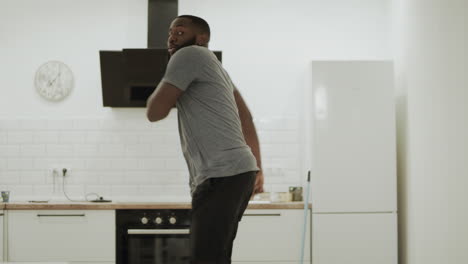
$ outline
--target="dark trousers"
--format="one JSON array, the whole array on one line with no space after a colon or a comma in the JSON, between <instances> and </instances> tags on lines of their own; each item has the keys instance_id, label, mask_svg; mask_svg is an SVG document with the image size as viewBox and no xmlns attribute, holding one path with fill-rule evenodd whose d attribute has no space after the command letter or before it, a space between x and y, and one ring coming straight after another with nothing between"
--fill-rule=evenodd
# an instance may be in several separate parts
<instances>
[{"instance_id":1,"label":"dark trousers","mask_svg":"<svg viewBox=\"0 0 468 264\"><path fill-rule=\"evenodd\" d=\"M233 244L237 231L239 221L240 221L252 194L255 182L256 172L252 171L233 176L207 179L197 187L192 197L192 216L190 241L192 260L192 264L220 264L231 263L231 257Z\"/></svg>"}]
</instances>

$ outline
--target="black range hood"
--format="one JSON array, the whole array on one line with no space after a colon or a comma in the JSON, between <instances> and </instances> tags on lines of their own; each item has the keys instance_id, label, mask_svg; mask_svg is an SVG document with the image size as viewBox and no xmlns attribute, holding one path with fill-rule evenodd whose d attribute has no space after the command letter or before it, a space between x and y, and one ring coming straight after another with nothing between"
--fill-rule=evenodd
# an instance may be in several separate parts
<instances>
[{"instance_id":1,"label":"black range hood","mask_svg":"<svg viewBox=\"0 0 468 264\"><path fill-rule=\"evenodd\" d=\"M100 57L101 80L103 100L103 105L110 107L146 107L146 101L162 78L165 72L169 57L167 49L167 32L171 22L178 16L178 0L148 0L148 40L146 49L123 49L120 51L107 51L103 50L99 51ZM221 51L214 51L215 54L221 62Z\"/></svg>"}]
</instances>

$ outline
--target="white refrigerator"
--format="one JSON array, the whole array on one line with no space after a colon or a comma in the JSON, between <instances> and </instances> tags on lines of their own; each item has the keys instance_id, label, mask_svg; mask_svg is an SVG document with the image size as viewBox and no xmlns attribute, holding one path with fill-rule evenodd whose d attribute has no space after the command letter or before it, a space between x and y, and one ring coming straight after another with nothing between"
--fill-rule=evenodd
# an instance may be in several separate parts
<instances>
[{"instance_id":1,"label":"white refrigerator","mask_svg":"<svg viewBox=\"0 0 468 264\"><path fill-rule=\"evenodd\" d=\"M312 205L312 264L397 264L397 202L396 171L396 141L393 62L389 61L312 61L312 86L309 110L309 161L311 169L310 197Z\"/></svg>"}]
</instances>

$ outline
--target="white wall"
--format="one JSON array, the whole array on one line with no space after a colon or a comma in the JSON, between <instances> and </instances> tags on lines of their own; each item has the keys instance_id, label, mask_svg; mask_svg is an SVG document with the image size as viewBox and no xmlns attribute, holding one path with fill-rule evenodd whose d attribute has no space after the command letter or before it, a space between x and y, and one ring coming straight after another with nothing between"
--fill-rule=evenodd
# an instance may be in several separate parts
<instances>
[{"instance_id":1,"label":"white wall","mask_svg":"<svg viewBox=\"0 0 468 264\"><path fill-rule=\"evenodd\" d=\"M203 0L199 1L181 0L179 14L190 13L206 18L214 31L210 48L223 50L224 64L229 71L234 81L248 98L255 98L256 104L252 104L253 112L260 116L280 115L299 116L303 107L300 99L310 84L306 82L310 72L309 67L311 60L322 60L390 59L392 55L390 42L391 18L390 0L297 0L293 1L271 0L245 0L235 1Z\"/></svg>"},{"instance_id":2,"label":"white wall","mask_svg":"<svg viewBox=\"0 0 468 264\"><path fill-rule=\"evenodd\" d=\"M0 77L2 94L0 103L0 187L12 189L23 195L45 195L50 192L51 180L48 168L54 164L72 164L74 170L70 180L73 184L69 189L76 195L96 191L114 196L121 194L144 195L160 194L168 196L170 188L159 188L163 185L171 185L177 195L186 193L186 171L179 148L173 112L165 124L148 125L142 108L128 109L104 108L102 102L98 51L145 47L147 27L147 0L81 0L0 0ZM310 61L315 60L355 60L391 59L391 0L301 0L291 2L258 0L249 1L179 0L179 13L199 15L207 19L212 28L212 41L209 48L223 51L223 63L239 87L252 111L259 131L267 180L267 190L286 191L287 186L300 184L305 175L304 148L303 144L305 123L304 104L309 100L303 96L310 87ZM75 74L75 88L69 97L58 103L47 102L35 93L33 85L34 74L38 67L47 60L59 60L65 62ZM163 174L178 175L175 180L155 180L154 171ZM139 174L138 179L129 177Z\"/></svg>"},{"instance_id":3,"label":"white wall","mask_svg":"<svg viewBox=\"0 0 468 264\"><path fill-rule=\"evenodd\" d=\"M451 264L468 263L468 213L467 209L468 195L466 188L468 184L468 120L465 115L468 111L468 78L466 74L468 55L468 35L466 31L468 11L468 2L464 0L423 1L417 0L400 0L395 2L396 47L398 91L399 161L400 201L400 255L402 264L421 264L444 263Z\"/></svg>"}]
</instances>

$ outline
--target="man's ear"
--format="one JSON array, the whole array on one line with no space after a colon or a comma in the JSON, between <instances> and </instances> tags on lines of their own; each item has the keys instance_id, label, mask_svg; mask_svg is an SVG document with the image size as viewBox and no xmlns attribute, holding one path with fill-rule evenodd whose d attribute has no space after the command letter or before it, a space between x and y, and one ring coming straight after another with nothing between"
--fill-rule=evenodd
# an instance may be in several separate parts
<instances>
[{"instance_id":1,"label":"man's ear","mask_svg":"<svg viewBox=\"0 0 468 264\"><path fill-rule=\"evenodd\" d=\"M207 47L208 46L209 38L208 34L204 33L206 34L201 34L197 35L196 40L197 45L203 46Z\"/></svg>"}]
</instances>

